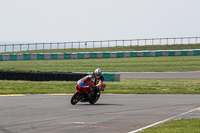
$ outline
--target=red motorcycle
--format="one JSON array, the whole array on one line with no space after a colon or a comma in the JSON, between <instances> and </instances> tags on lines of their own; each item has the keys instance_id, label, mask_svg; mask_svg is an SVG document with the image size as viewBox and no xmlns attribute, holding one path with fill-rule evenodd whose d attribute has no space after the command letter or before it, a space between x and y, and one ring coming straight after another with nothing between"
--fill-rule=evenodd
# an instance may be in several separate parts
<instances>
[{"instance_id":1,"label":"red motorcycle","mask_svg":"<svg viewBox=\"0 0 200 133\"><path fill-rule=\"evenodd\" d=\"M71 104L74 105L78 103L79 102L89 102L91 104L95 104L98 100L100 96L100 94L101 94L99 89L92 87L95 85L93 80L92 80L88 77L87 76L83 78L78 81L76 87L76 91L72 97L71 100ZM105 87L105 83L103 83L103 85L101 89L103 91Z\"/></svg>"}]
</instances>

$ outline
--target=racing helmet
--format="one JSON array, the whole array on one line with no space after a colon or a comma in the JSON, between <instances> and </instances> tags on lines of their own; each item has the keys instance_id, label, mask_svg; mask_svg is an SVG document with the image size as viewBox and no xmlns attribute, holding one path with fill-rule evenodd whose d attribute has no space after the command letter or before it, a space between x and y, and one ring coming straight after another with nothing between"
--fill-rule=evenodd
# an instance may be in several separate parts
<instances>
[{"instance_id":1,"label":"racing helmet","mask_svg":"<svg viewBox=\"0 0 200 133\"><path fill-rule=\"evenodd\" d=\"M97 68L94 72L94 76L97 78L99 78L101 76L102 72L100 68Z\"/></svg>"}]
</instances>

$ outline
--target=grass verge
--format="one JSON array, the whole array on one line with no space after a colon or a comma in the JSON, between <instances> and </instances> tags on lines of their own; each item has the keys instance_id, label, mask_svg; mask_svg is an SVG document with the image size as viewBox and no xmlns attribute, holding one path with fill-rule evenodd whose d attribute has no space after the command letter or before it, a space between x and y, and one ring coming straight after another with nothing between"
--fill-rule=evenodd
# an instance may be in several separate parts
<instances>
[{"instance_id":1,"label":"grass verge","mask_svg":"<svg viewBox=\"0 0 200 133\"><path fill-rule=\"evenodd\" d=\"M119 82L106 82L106 86L104 93L126 94L200 94L200 80L198 79L121 79L121 81ZM42 82L20 81L16 81L0 80L0 94L42 94L63 93L74 93L75 89L76 81L56 81Z\"/></svg>"},{"instance_id":2,"label":"grass verge","mask_svg":"<svg viewBox=\"0 0 200 133\"><path fill-rule=\"evenodd\" d=\"M103 72L150 72L171 71L177 72L184 71L199 71L200 69L200 56L171 56L167 57L166 56L162 57L142 57L122 58L118 58L96 59L90 59L58 60L45 60L13 61L0 61L0 70L17 71L62 71L83 72L88 72L93 71L97 68L101 68Z\"/></svg>"},{"instance_id":3,"label":"grass verge","mask_svg":"<svg viewBox=\"0 0 200 133\"><path fill-rule=\"evenodd\" d=\"M158 126L147 129L139 133L199 133L200 129L200 119L179 119L181 120L176 120L167 122Z\"/></svg>"}]
</instances>

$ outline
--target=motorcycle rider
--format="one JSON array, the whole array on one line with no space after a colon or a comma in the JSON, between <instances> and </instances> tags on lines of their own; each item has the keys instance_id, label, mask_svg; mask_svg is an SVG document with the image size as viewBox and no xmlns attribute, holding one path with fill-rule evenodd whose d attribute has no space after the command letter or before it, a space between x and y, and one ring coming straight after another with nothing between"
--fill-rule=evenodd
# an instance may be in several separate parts
<instances>
[{"instance_id":1,"label":"motorcycle rider","mask_svg":"<svg viewBox=\"0 0 200 133\"><path fill-rule=\"evenodd\" d=\"M105 87L105 83L103 83L104 81L104 75L103 77L102 72L100 68L99 68L95 69L95 70L92 74L87 77L92 78L94 78L94 84L96 85L92 86L92 87L95 93L98 91L102 90L103 91Z\"/></svg>"}]
</instances>

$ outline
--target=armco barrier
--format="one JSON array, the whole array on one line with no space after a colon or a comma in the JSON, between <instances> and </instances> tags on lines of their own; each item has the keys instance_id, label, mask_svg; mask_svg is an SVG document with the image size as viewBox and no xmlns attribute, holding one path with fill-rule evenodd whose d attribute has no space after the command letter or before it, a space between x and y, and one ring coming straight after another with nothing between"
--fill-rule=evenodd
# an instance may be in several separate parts
<instances>
[{"instance_id":1,"label":"armco barrier","mask_svg":"<svg viewBox=\"0 0 200 133\"><path fill-rule=\"evenodd\" d=\"M187 56L188 55L188 51L186 50L182 50L181 52L181 56Z\"/></svg>"},{"instance_id":2,"label":"armco barrier","mask_svg":"<svg viewBox=\"0 0 200 133\"><path fill-rule=\"evenodd\" d=\"M44 54L42 53L38 53L37 56L37 60L44 60Z\"/></svg>"},{"instance_id":3,"label":"armco barrier","mask_svg":"<svg viewBox=\"0 0 200 133\"><path fill-rule=\"evenodd\" d=\"M4 56L3 54L3 61L9 61L10 59L10 55L9 54L5 54Z\"/></svg>"},{"instance_id":4,"label":"armco barrier","mask_svg":"<svg viewBox=\"0 0 200 133\"><path fill-rule=\"evenodd\" d=\"M71 53L64 53L64 59L71 59Z\"/></svg>"},{"instance_id":5,"label":"armco barrier","mask_svg":"<svg viewBox=\"0 0 200 133\"><path fill-rule=\"evenodd\" d=\"M7 61L26 60L50 60L69 59L79 59L98 58L118 58L137 57L150 57L169 56L199 56L200 54L200 49L192 49L188 50L164 50L146 51L125 51L107 52L89 52L71 53L37 53L39 54L34 53L16 54L0 54L0 61Z\"/></svg>"},{"instance_id":6,"label":"armco barrier","mask_svg":"<svg viewBox=\"0 0 200 133\"><path fill-rule=\"evenodd\" d=\"M103 53L101 52L97 52L97 58L104 58L103 55Z\"/></svg>"},{"instance_id":7,"label":"armco barrier","mask_svg":"<svg viewBox=\"0 0 200 133\"><path fill-rule=\"evenodd\" d=\"M137 57L137 52L135 51L131 51L130 57Z\"/></svg>"},{"instance_id":8,"label":"armco barrier","mask_svg":"<svg viewBox=\"0 0 200 133\"><path fill-rule=\"evenodd\" d=\"M123 52L124 54L125 59L126 57L130 57L131 52L129 51L124 51L126 52Z\"/></svg>"},{"instance_id":9,"label":"armco barrier","mask_svg":"<svg viewBox=\"0 0 200 133\"><path fill-rule=\"evenodd\" d=\"M90 58L97 58L97 53L90 53Z\"/></svg>"},{"instance_id":10,"label":"armco barrier","mask_svg":"<svg viewBox=\"0 0 200 133\"><path fill-rule=\"evenodd\" d=\"M84 59L84 53L78 53L78 59Z\"/></svg>"},{"instance_id":11,"label":"armco barrier","mask_svg":"<svg viewBox=\"0 0 200 133\"><path fill-rule=\"evenodd\" d=\"M124 52L117 52L117 58L123 58L124 56Z\"/></svg>"},{"instance_id":12,"label":"armco barrier","mask_svg":"<svg viewBox=\"0 0 200 133\"><path fill-rule=\"evenodd\" d=\"M72 53L71 55L71 59L78 59L78 53Z\"/></svg>"},{"instance_id":13,"label":"armco barrier","mask_svg":"<svg viewBox=\"0 0 200 133\"><path fill-rule=\"evenodd\" d=\"M64 59L64 53L58 53L57 55L57 59Z\"/></svg>"},{"instance_id":14,"label":"armco barrier","mask_svg":"<svg viewBox=\"0 0 200 133\"><path fill-rule=\"evenodd\" d=\"M10 60L17 60L17 55L15 54L10 54Z\"/></svg>"},{"instance_id":15,"label":"armco barrier","mask_svg":"<svg viewBox=\"0 0 200 133\"><path fill-rule=\"evenodd\" d=\"M24 58L23 54L17 54L17 60L23 60Z\"/></svg>"},{"instance_id":16,"label":"armco barrier","mask_svg":"<svg viewBox=\"0 0 200 133\"><path fill-rule=\"evenodd\" d=\"M188 55L186 56L193 56L194 55L194 51L192 50L188 50Z\"/></svg>"},{"instance_id":17,"label":"armco barrier","mask_svg":"<svg viewBox=\"0 0 200 133\"><path fill-rule=\"evenodd\" d=\"M31 58L31 57L30 53L27 53L23 54L23 56L24 58L22 59L26 60L30 60Z\"/></svg>"},{"instance_id":18,"label":"armco barrier","mask_svg":"<svg viewBox=\"0 0 200 133\"><path fill-rule=\"evenodd\" d=\"M51 55L52 54L48 53L44 55L44 59L47 60L51 60Z\"/></svg>"},{"instance_id":19,"label":"armco barrier","mask_svg":"<svg viewBox=\"0 0 200 133\"><path fill-rule=\"evenodd\" d=\"M37 60L38 58L38 54L33 53L31 54L30 55L30 59L33 60Z\"/></svg>"},{"instance_id":20,"label":"armco barrier","mask_svg":"<svg viewBox=\"0 0 200 133\"><path fill-rule=\"evenodd\" d=\"M103 52L103 58L110 58L110 52Z\"/></svg>"},{"instance_id":21,"label":"armco barrier","mask_svg":"<svg viewBox=\"0 0 200 133\"><path fill-rule=\"evenodd\" d=\"M120 74L118 73L109 73L103 72L102 74L104 77L104 81L118 82L120 82ZM88 72L88 76L89 75L93 72Z\"/></svg>"},{"instance_id":22,"label":"armco barrier","mask_svg":"<svg viewBox=\"0 0 200 133\"><path fill-rule=\"evenodd\" d=\"M0 80L20 80L37 81L76 81L87 75L87 73L80 73L64 72L25 72L9 71L0 71Z\"/></svg>"},{"instance_id":23,"label":"armco barrier","mask_svg":"<svg viewBox=\"0 0 200 133\"><path fill-rule=\"evenodd\" d=\"M63 60L64 58L64 53L58 53L57 57L59 60Z\"/></svg>"},{"instance_id":24,"label":"armco barrier","mask_svg":"<svg viewBox=\"0 0 200 133\"><path fill-rule=\"evenodd\" d=\"M194 50L194 55L200 55L200 50Z\"/></svg>"},{"instance_id":25,"label":"armco barrier","mask_svg":"<svg viewBox=\"0 0 200 133\"><path fill-rule=\"evenodd\" d=\"M117 53L115 52L111 52L110 54L110 58L117 58Z\"/></svg>"},{"instance_id":26,"label":"armco barrier","mask_svg":"<svg viewBox=\"0 0 200 133\"><path fill-rule=\"evenodd\" d=\"M84 55L84 57L85 59L90 58L90 53L89 52L85 52Z\"/></svg>"},{"instance_id":27,"label":"armco barrier","mask_svg":"<svg viewBox=\"0 0 200 133\"><path fill-rule=\"evenodd\" d=\"M53 60L57 60L58 58L57 57L57 53L51 53L51 59Z\"/></svg>"},{"instance_id":28,"label":"armco barrier","mask_svg":"<svg viewBox=\"0 0 200 133\"><path fill-rule=\"evenodd\" d=\"M0 54L0 61L3 61L3 55Z\"/></svg>"}]
</instances>

